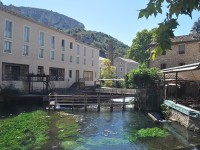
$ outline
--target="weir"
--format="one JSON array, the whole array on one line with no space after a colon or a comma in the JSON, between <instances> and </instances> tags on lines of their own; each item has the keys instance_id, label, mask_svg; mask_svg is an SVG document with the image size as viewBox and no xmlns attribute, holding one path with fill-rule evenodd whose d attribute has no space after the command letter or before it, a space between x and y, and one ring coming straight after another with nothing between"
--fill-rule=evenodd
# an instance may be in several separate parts
<instances>
[{"instance_id":1,"label":"weir","mask_svg":"<svg viewBox=\"0 0 200 150\"><path fill-rule=\"evenodd\" d=\"M122 94L115 95L111 94L106 95L104 94L90 95L84 94L86 95L55 95L57 94L51 95L51 93L48 97L49 103L48 107L51 108L56 109L56 106L60 106L71 107L73 112L75 107L84 107L85 112L86 112L88 107L95 106L97 107L97 111L99 112L102 106L103 107L110 107L110 111L113 111L113 108L118 108L120 107L124 112L126 109L126 105L131 104L129 103L130 97L127 100L126 95ZM133 102L134 101L134 97L132 97ZM120 100L121 98L121 102Z\"/></svg>"}]
</instances>

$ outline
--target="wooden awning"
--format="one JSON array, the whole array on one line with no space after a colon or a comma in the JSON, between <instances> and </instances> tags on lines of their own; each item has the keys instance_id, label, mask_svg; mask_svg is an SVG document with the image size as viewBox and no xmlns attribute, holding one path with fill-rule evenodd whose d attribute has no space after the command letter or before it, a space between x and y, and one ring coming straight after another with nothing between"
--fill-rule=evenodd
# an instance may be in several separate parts
<instances>
[{"instance_id":1,"label":"wooden awning","mask_svg":"<svg viewBox=\"0 0 200 150\"><path fill-rule=\"evenodd\" d=\"M162 73L166 75L166 79L170 79L173 80L174 78L174 81L177 73L177 80L181 80L194 81L200 81L200 61L199 63L195 63L187 65L180 66L176 67L169 68L161 70Z\"/></svg>"}]
</instances>

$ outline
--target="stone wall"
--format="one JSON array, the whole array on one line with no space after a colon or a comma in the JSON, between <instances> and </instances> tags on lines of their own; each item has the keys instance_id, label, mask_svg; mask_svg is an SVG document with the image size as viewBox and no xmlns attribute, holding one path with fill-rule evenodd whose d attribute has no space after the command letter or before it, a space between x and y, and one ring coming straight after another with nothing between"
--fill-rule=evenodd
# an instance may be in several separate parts
<instances>
[{"instance_id":1,"label":"stone wall","mask_svg":"<svg viewBox=\"0 0 200 150\"><path fill-rule=\"evenodd\" d=\"M178 49L178 45L179 47L180 43L175 43L172 45L172 49L166 51L166 55L157 56L155 60L150 60L150 67L156 67L160 68L161 66L161 64L166 64L166 68L174 67L179 66L180 66L180 63L189 64L190 64L194 63L199 62L200 58L199 43L199 41L194 41L192 42L188 42L182 43L180 44L185 44L185 54L179 54ZM155 48L153 47L151 47L151 50Z\"/></svg>"},{"instance_id":2,"label":"stone wall","mask_svg":"<svg viewBox=\"0 0 200 150\"><path fill-rule=\"evenodd\" d=\"M170 119L174 121L176 121L187 128L188 129L196 132L200 132L200 117L196 118L186 115L178 111L171 108L170 111L171 115Z\"/></svg>"}]
</instances>

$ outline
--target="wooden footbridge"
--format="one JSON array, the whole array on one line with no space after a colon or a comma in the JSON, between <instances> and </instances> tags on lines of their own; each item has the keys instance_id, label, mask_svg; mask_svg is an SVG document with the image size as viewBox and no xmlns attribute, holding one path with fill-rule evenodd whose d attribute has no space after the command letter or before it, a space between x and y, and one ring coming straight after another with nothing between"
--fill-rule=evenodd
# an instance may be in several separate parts
<instances>
[{"instance_id":1,"label":"wooden footbridge","mask_svg":"<svg viewBox=\"0 0 200 150\"><path fill-rule=\"evenodd\" d=\"M110 107L110 111L113 111L113 108L121 108L124 112L126 109L126 105L130 103L126 101L126 95L122 94L114 94L116 95L110 94L105 94L87 95L88 94L82 95L57 95L53 94L55 95L50 95L48 96L49 102L49 109L52 108L56 109L56 106L60 106L61 107L63 106L72 108L72 112L76 107L82 107L86 112L88 107L96 107L98 112L100 109L102 107ZM121 101L115 101L112 99L121 99Z\"/></svg>"}]
</instances>

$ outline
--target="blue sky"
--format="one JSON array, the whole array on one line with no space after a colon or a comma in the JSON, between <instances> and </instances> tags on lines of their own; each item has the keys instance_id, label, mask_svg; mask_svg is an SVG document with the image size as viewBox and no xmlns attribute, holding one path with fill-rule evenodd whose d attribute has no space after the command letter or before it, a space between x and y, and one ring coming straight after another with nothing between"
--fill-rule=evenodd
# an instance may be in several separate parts
<instances>
[{"instance_id":1,"label":"blue sky","mask_svg":"<svg viewBox=\"0 0 200 150\"><path fill-rule=\"evenodd\" d=\"M79 21L85 25L85 30L91 30L105 33L110 35L128 45L131 47L132 41L138 32L144 29L148 29L149 30L153 28L158 26L158 24L164 20L165 14L159 16L155 18L153 16L148 19L143 18L138 20L138 10L145 8L149 0L124 0L126 1L118 0L0 0L6 5L10 5L30 7L40 8L54 11L67 16L75 19ZM179 21L179 28L175 31L175 35L182 35L189 34L192 26L195 21L200 17L199 12L194 12L192 20L189 16L180 16Z\"/></svg>"}]
</instances>

